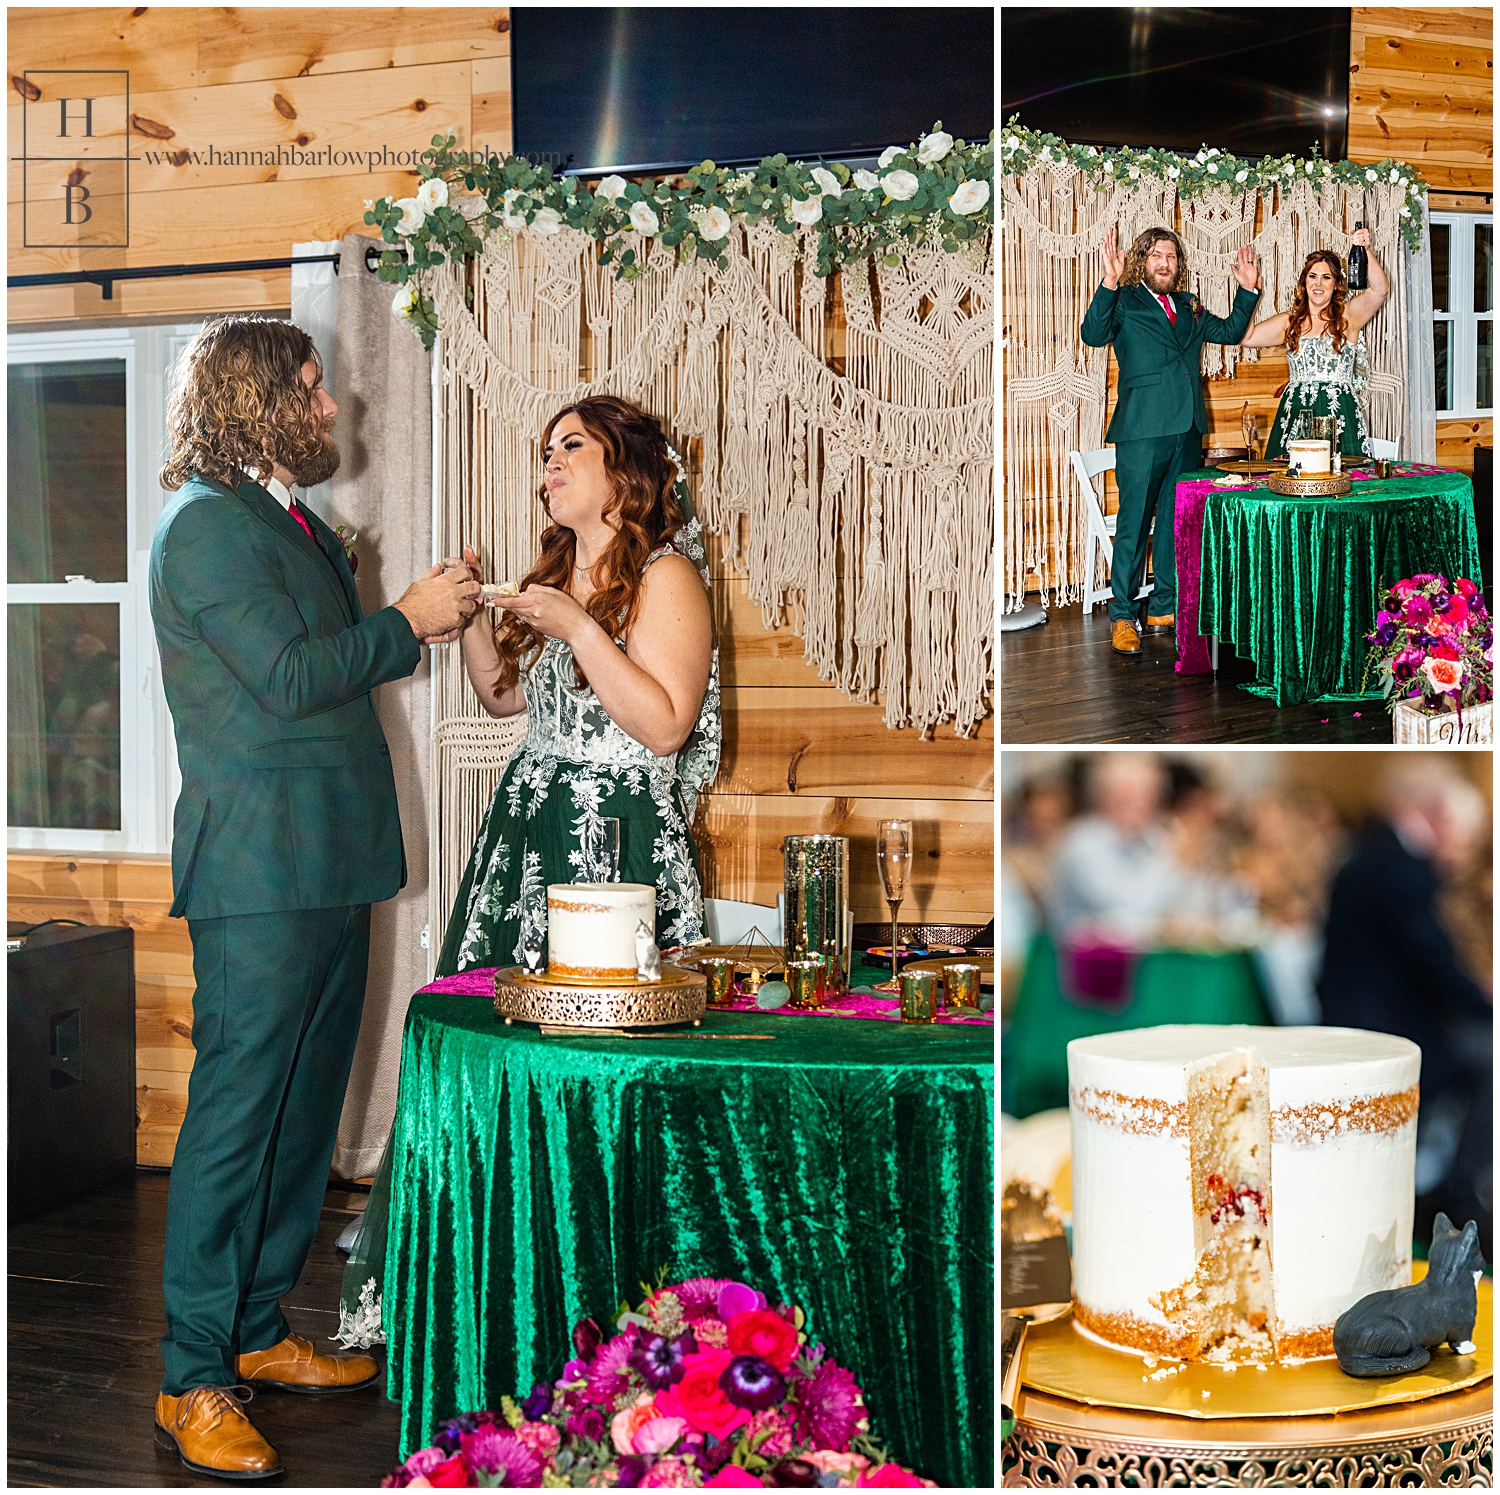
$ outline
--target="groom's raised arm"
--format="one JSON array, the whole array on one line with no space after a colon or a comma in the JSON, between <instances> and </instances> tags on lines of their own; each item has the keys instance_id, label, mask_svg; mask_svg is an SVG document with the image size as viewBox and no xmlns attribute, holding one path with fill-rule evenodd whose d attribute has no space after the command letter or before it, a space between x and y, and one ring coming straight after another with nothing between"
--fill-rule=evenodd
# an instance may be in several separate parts
<instances>
[{"instance_id":1,"label":"groom's raised arm","mask_svg":"<svg viewBox=\"0 0 1500 1495\"><path fill-rule=\"evenodd\" d=\"M1221 319L1204 310L1203 321L1205 342L1231 345L1240 343L1248 330L1261 294L1260 289L1248 290L1242 287L1236 290L1235 299L1228 316Z\"/></svg>"},{"instance_id":2,"label":"groom's raised arm","mask_svg":"<svg viewBox=\"0 0 1500 1495\"><path fill-rule=\"evenodd\" d=\"M1112 342L1118 329L1118 318L1119 286L1112 287L1102 284L1096 291L1086 312L1080 327L1080 335L1082 342L1089 346L1102 347Z\"/></svg>"}]
</instances>

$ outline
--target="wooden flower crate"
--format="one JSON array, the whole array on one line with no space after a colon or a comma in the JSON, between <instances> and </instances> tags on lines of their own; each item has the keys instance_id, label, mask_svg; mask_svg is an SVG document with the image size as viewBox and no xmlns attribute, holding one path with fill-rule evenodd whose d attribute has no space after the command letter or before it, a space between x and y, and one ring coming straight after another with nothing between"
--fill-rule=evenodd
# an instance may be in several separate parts
<instances>
[{"instance_id":1,"label":"wooden flower crate","mask_svg":"<svg viewBox=\"0 0 1500 1495\"><path fill-rule=\"evenodd\" d=\"M1402 701L1395 708L1393 714L1393 742L1397 745L1430 745L1463 746L1491 745L1493 740L1493 703L1489 702L1467 708L1463 711L1461 725L1458 713L1451 712L1429 715L1416 706Z\"/></svg>"}]
</instances>

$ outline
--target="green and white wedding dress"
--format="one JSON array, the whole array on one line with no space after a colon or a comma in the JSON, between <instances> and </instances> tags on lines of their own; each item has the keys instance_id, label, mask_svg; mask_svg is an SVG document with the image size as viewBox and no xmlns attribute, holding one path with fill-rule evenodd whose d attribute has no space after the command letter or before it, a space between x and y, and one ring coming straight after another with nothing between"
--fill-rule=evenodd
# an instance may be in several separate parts
<instances>
[{"instance_id":1,"label":"green and white wedding dress","mask_svg":"<svg viewBox=\"0 0 1500 1495\"><path fill-rule=\"evenodd\" d=\"M1288 355L1290 379L1273 422L1265 452L1266 459L1288 456L1288 442L1297 438L1299 418L1305 415L1334 416L1338 438L1333 449L1346 456L1370 456L1365 418L1356 395L1369 383L1369 363L1362 333L1347 341L1341 351L1336 350L1330 333L1301 337L1297 350Z\"/></svg>"}]
</instances>

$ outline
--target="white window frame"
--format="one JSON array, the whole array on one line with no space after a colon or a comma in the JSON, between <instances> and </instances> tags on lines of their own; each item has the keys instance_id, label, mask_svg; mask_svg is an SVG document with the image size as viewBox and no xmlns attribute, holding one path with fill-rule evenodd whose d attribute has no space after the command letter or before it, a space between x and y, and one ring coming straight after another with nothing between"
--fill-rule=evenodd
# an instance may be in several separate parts
<instances>
[{"instance_id":1,"label":"white window frame","mask_svg":"<svg viewBox=\"0 0 1500 1495\"><path fill-rule=\"evenodd\" d=\"M9 334L8 363L61 363L113 358L124 361L126 384L126 485L127 581L112 583L88 582L7 585L7 604L117 603L120 610L120 676L121 826L119 830L6 826L9 850L126 855L160 855L170 852L172 808L181 785L171 721L161 684L159 661L149 605L150 538L168 496L156 480L165 430L165 409L171 361L197 329L197 324Z\"/></svg>"},{"instance_id":2,"label":"white window frame","mask_svg":"<svg viewBox=\"0 0 1500 1495\"><path fill-rule=\"evenodd\" d=\"M1430 213L1430 226L1447 225L1449 230L1449 311L1433 310L1434 322L1449 322L1454 375L1449 390L1452 407L1436 409L1437 419L1479 418L1493 416L1493 406L1481 407L1476 405L1478 322L1493 322L1493 307L1484 313L1474 311L1474 230L1476 225L1493 226L1493 215L1443 211Z\"/></svg>"}]
</instances>

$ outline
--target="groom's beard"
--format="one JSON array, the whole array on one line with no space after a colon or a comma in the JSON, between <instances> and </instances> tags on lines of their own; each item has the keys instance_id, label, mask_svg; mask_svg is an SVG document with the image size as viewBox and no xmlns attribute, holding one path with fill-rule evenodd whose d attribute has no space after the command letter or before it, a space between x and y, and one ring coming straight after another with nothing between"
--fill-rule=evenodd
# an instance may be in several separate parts
<instances>
[{"instance_id":1,"label":"groom's beard","mask_svg":"<svg viewBox=\"0 0 1500 1495\"><path fill-rule=\"evenodd\" d=\"M292 473L295 485L304 488L314 487L329 480L339 468L341 457L339 448L329 433L332 424L323 428L321 444L318 450L297 467L289 469Z\"/></svg>"}]
</instances>

